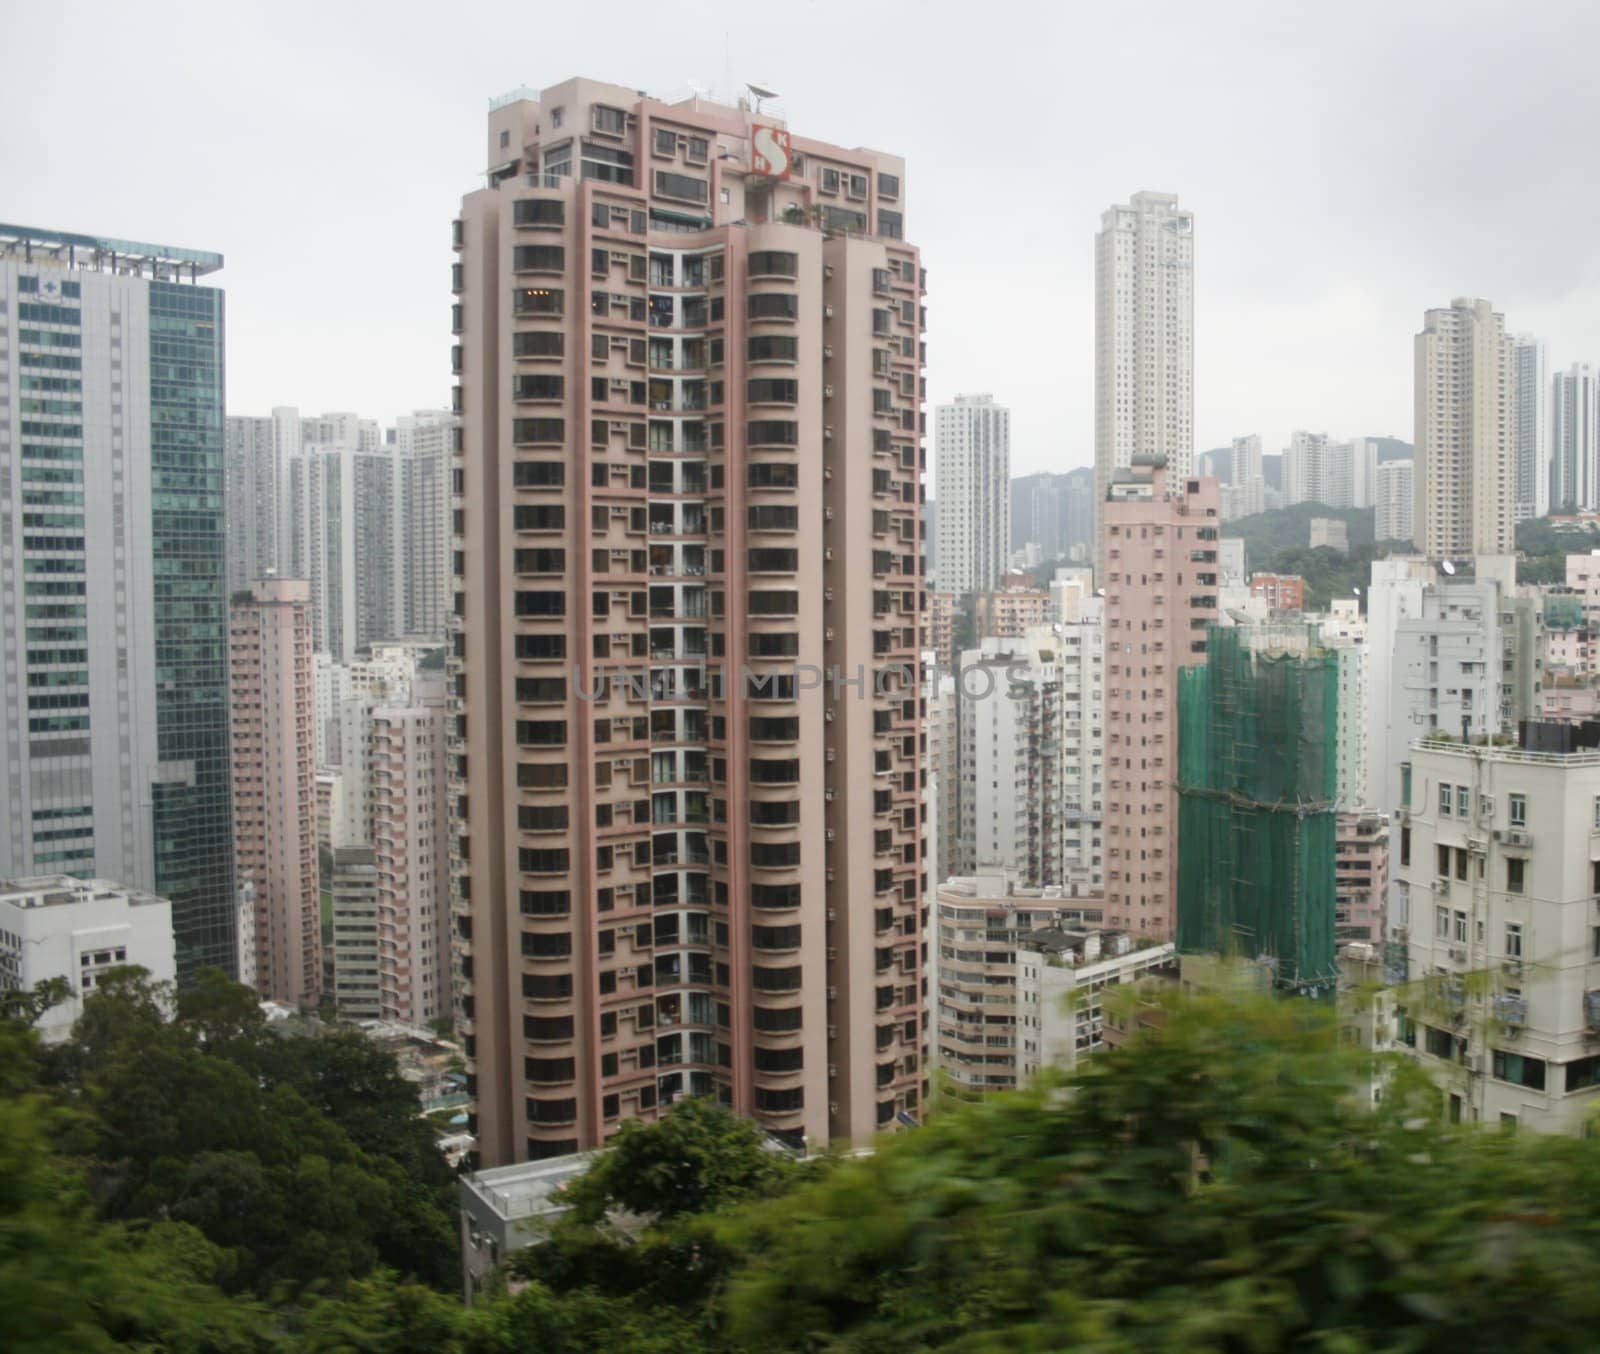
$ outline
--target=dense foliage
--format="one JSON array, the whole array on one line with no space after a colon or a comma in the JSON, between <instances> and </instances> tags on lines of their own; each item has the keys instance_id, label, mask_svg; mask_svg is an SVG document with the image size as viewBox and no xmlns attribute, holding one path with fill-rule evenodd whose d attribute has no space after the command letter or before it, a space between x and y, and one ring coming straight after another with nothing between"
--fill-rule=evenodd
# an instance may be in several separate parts
<instances>
[{"instance_id":1,"label":"dense foliage","mask_svg":"<svg viewBox=\"0 0 1600 1354\"><path fill-rule=\"evenodd\" d=\"M1549 517L1526 520L1517 524L1515 531L1516 545L1520 555L1517 574L1519 583L1536 584L1566 583L1566 556L1570 554L1585 554L1598 543L1593 538L1582 534L1556 532Z\"/></svg>"},{"instance_id":2,"label":"dense foliage","mask_svg":"<svg viewBox=\"0 0 1600 1354\"><path fill-rule=\"evenodd\" d=\"M1340 1042L1324 1007L1265 998L1179 998L1125 1048L1101 1053L1072 1080L947 1108L922 1129L882 1139L872 1156L801 1165L773 1151L759 1132L708 1102L688 1101L655 1127L631 1127L567 1197L572 1206L543 1243L511 1258L508 1289L468 1310L444 1287L396 1277L391 1267L414 1243L380 1161L403 1161L414 1110L357 1056L275 1048L232 988L214 981L162 1023L147 984L131 979L89 1002L76 1054L41 1053L19 1013L0 1024L0 1346L9 1350L432 1351L463 1354L689 1351L1140 1350L1588 1350L1600 1314L1600 1142L1440 1126L1438 1094L1409 1064L1386 1067ZM253 1186L228 1224L208 1191L226 1157L228 1181L255 1155ZM123 1104L137 1070L170 1075L170 1093ZM309 1277L294 1226L315 1228L328 1282ZM178 1128L208 1085L243 1103L213 1102L207 1124ZM378 1200L382 1226L356 1224L347 1213ZM1375 1112L1362 1090L1380 1070L1387 1090ZM376 1177L376 1185L340 1180L341 1167ZM239 1081L208 1063L250 1071Z\"/></svg>"}]
</instances>

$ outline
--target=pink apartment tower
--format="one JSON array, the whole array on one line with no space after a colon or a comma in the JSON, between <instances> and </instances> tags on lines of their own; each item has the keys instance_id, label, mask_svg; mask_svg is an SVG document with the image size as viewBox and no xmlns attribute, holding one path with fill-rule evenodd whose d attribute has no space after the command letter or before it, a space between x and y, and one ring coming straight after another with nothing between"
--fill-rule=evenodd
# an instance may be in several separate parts
<instances>
[{"instance_id":1,"label":"pink apartment tower","mask_svg":"<svg viewBox=\"0 0 1600 1354\"><path fill-rule=\"evenodd\" d=\"M1106 924L1137 936L1169 941L1176 935L1178 832L1176 777L1178 769L1177 671L1182 667L1206 663L1206 629L1217 620L1217 539L1220 522L1217 480L1192 478L1171 479L1163 455L1135 455L1130 469L1114 472L1103 508L1105 532L1105 793L1104 797Z\"/></svg>"},{"instance_id":2,"label":"pink apartment tower","mask_svg":"<svg viewBox=\"0 0 1600 1354\"><path fill-rule=\"evenodd\" d=\"M254 885L255 982L261 997L295 1006L318 1006L322 989L322 950L317 838L314 736L315 702L310 584L306 580L267 578L235 596L230 607L229 676L232 794L236 859L241 875L248 870Z\"/></svg>"},{"instance_id":3,"label":"pink apartment tower","mask_svg":"<svg viewBox=\"0 0 1600 1354\"><path fill-rule=\"evenodd\" d=\"M773 116L696 97L670 105L618 86L575 80L498 100L488 116L488 186L465 197L455 231L456 402L462 419L453 490L457 585L451 640L455 996L482 1165L558 1155L604 1143L626 1120L654 1118L679 1096L711 1095L795 1146L857 1141L919 1117L926 1095L924 1008L928 885L924 703L914 668L926 636L922 541L924 271L904 235L906 182L900 158L803 139Z\"/></svg>"}]
</instances>

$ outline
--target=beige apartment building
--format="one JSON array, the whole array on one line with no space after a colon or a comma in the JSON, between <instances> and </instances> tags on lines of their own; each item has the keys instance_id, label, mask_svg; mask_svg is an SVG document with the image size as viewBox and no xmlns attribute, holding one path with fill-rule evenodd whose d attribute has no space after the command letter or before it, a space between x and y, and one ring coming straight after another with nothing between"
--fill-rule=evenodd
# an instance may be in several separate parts
<instances>
[{"instance_id":1,"label":"beige apartment building","mask_svg":"<svg viewBox=\"0 0 1600 1354\"><path fill-rule=\"evenodd\" d=\"M1176 697L1179 668L1205 663L1206 629L1217 620L1219 490L1214 478L1170 477L1164 456L1135 456L1129 469L1116 473L1101 511L1106 533L1104 817L1106 924L1140 939L1170 940L1176 933L1178 725Z\"/></svg>"},{"instance_id":2,"label":"beige apartment building","mask_svg":"<svg viewBox=\"0 0 1600 1354\"><path fill-rule=\"evenodd\" d=\"M421 1028L450 1010L450 958L449 816L446 771L446 743L449 716L442 672L413 677L411 704L378 706L371 713L370 794L373 820L372 843L375 880L380 1017Z\"/></svg>"},{"instance_id":3,"label":"beige apartment building","mask_svg":"<svg viewBox=\"0 0 1600 1354\"><path fill-rule=\"evenodd\" d=\"M1529 721L1519 726L1519 747L1416 741L1404 766L1390 929L1406 955L1408 984L1397 994L1400 1042L1436 1080L1449 1119L1572 1133L1589 1132L1600 1098L1600 755L1583 729Z\"/></svg>"},{"instance_id":4,"label":"beige apartment building","mask_svg":"<svg viewBox=\"0 0 1600 1354\"><path fill-rule=\"evenodd\" d=\"M900 158L802 138L772 116L695 97L671 105L619 86L577 80L496 100L488 117L488 186L465 197L455 229L460 437L453 512L460 571L452 630L451 796L465 812L453 835L457 1011L467 1051L482 1165L584 1150L685 1095L713 1095L794 1145L854 1141L919 1115L925 1093L922 951L927 883L923 699L916 672L926 621L922 552L924 271L904 235L906 171Z\"/></svg>"},{"instance_id":5,"label":"beige apartment building","mask_svg":"<svg viewBox=\"0 0 1600 1354\"><path fill-rule=\"evenodd\" d=\"M314 743L315 690L312 649L312 609L310 585L305 580L265 578L234 598L230 611L229 674L231 765L235 856L240 871L249 870L253 881L256 989L263 998L291 1005L317 1006L322 994L322 961Z\"/></svg>"},{"instance_id":6,"label":"beige apartment building","mask_svg":"<svg viewBox=\"0 0 1600 1354\"><path fill-rule=\"evenodd\" d=\"M1516 451L1517 423L1513 341L1506 333L1505 320L1486 299L1456 298L1450 307L1426 311L1423 330L1415 336L1414 535L1429 560L1452 560L1513 554L1516 511Z\"/></svg>"},{"instance_id":7,"label":"beige apartment building","mask_svg":"<svg viewBox=\"0 0 1600 1354\"><path fill-rule=\"evenodd\" d=\"M1021 639L1031 627L1060 620L1055 596L1051 589L1035 587L1029 573L1013 572L1004 575L996 590L978 595L977 601L977 639L1004 638Z\"/></svg>"}]
</instances>

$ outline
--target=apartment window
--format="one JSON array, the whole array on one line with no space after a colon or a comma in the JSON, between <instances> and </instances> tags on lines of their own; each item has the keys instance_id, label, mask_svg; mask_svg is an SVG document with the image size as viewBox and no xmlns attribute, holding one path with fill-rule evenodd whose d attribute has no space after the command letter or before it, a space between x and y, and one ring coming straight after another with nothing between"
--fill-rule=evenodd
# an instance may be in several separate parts
<instances>
[{"instance_id":1,"label":"apartment window","mask_svg":"<svg viewBox=\"0 0 1600 1354\"><path fill-rule=\"evenodd\" d=\"M678 142L676 133L670 129L662 128L656 128L653 134L654 151L657 155L672 157L676 155Z\"/></svg>"},{"instance_id":2,"label":"apartment window","mask_svg":"<svg viewBox=\"0 0 1600 1354\"><path fill-rule=\"evenodd\" d=\"M1468 936L1467 915L1464 911L1456 910L1454 914L1454 926L1453 939L1458 943L1466 943Z\"/></svg>"},{"instance_id":3,"label":"apartment window","mask_svg":"<svg viewBox=\"0 0 1600 1354\"><path fill-rule=\"evenodd\" d=\"M751 531L792 531L798 528L798 510L795 506L779 505L752 505L747 510L747 525Z\"/></svg>"},{"instance_id":4,"label":"apartment window","mask_svg":"<svg viewBox=\"0 0 1600 1354\"><path fill-rule=\"evenodd\" d=\"M900 188L900 180L898 175L879 173L877 177L878 193L880 197L892 200L898 199Z\"/></svg>"},{"instance_id":5,"label":"apartment window","mask_svg":"<svg viewBox=\"0 0 1600 1354\"><path fill-rule=\"evenodd\" d=\"M878 233L886 239L903 239L903 216L901 212L879 209L878 214Z\"/></svg>"},{"instance_id":6,"label":"apartment window","mask_svg":"<svg viewBox=\"0 0 1600 1354\"><path fill-rule=\"evenodd\" d=\"M1465 785L1456 786L1456 815L1464 819L1470 817L1470 787Z\"/></svg>"},{"instance_id":7,"label":"apartment window","mask_svg":"<svg viewBox=\"0 0 1600 1354\"><path fill-rule=\"evenodd\" d=\"M1402 826L1400 838L1400 865L1405 866L1410 866L1411 846L1411 831L1409 826Z\"/></svg>"},{"instance_id":8,"label":"apartment window","mask_svg":"<svg viewBox=\"0 0 1600 1354\"><path fill-rule=\"evenodd\" d=\"M1544 1060L1495 1049L1492 1056L1492 1073L1495 1078L1528 1088L1543 1091L1546 1083L1546 1065Z\"/></svg>"},{"instance_id":9,"label":"apartment window","mask_svg":"<svg viewBox=\"0 0 1600 1354\"><path fill-rule=\"evenodd\" d=\"M522 848L519 851L519 868L521 872L531 874L563 874L569 871L570 853L564 849L544 849ZM525 946L524 953L528 953Z\"/></svg>"},{"instance_id":10,"label":"apartment window","mask_svg":"<svg viewBox=\"0 0 1600 1354\"><path fill-rule=\"evenodd\" d=\"M1526 798L1524 794L1512 792L1509 796L1509 819L1511 827L1526 827Z\"/></svg>"},{"instance_id":11,"label":"apartment window","mask_svg":"<svg viewBox=\"0 0 1600 1354\"><path fill-rule=\"evenodd\" d=\"M755 335L748 338L748 355L751 362L764 361L796 361L798 357L798 338L792 335L782 334L778 335Z\"/></svg>"},{"instance_id":12,"label":"apartment window","mask_svg":"<svg viewBox=\"0 0 1600 1354\"><path fill-rule=\"evenodd\" d=\"M1594 800L1593 813L1593 824L1596 829L1600 829L1600 796L1596 796Z\"/></svg>"},{"instance_id":13,"label":"apartment window","mask_svg":"<svg viewBox=\"0 0 1600 1354\"><path fill-rule=\"evenodd\" d=\"M1577 1059L1565 1065L1565 1088L1568 1093L1600 1085L1600 1055L1593 1055L1588 1057Z\"/></svg>"},{"instance_id":14,"label":"apartment window","mask_svg":"<svg viewBox=\"0 0 1600 1354\"><path fill-rule=\"evenodd\" d=\"M747 468L747 482L750 488L776 488L793 489L798 487L798 467L790 462L751 462Z\"/></svg>"},{"instance_id":15,"label":"apartment window","mask_svg":"<svg viewBox=\"0 0 1600 1354\"><path fill-rule=\"evenodd\" d=\"M626 123L624 110L602 105L595 105L592 109L592 127L595 132L612 135L620 135L624 132Z\"/></svg>"},{"instance_id":16,"label":"apartment window","mask_svg":"<svg viewBox=\"0 0 1600 1354\"><path fill-rule=\"evenodd\" d=\"M564 202L560 199L530 199L517 201L514 205L514 224L519 227L561 227L564 223Z\"/></svg>"},{"instance_id":17,"label":"apartment window","mask_svg":"<svg viewBox=\"0 0 1600 1354\"><path fill-rule=\"evenodd\" d=\"M762 992L797 992L801 987L802 970L799 966L779 969L757 966L753 970L753 982L755 990Z\"/></svg>"},{"instance_id":18,"label":"apartment window","mask_svg":"<svg viewBox=\"0 0 1600 1354\"><path fill-rule=\"evenodd\" d=\"M518 461L513 464L513 485L519 488L561 488L564 484L564 463L557 461Z\"/></svg>"},{"instance_id":19,"label":"apartment window","mask_svg":"<svg viewBox=\"0 0 1600 1354\"><path fill-rule=\"evenodd\" d=\"M1520 959L1523 954L1523 928L1521 923L1508 923L1506 924L1505 947L1505 957Z\"/></svg>"},{"instance_id":20,"label":"apartment window","mask_svg":"<svg viewBox=\"0 0 1600 1354\"><path fill-rule=\"evenodd\" d=\"M514 333L513 338L513 354L517 357L561 357L564 352L564 334L560 331L529 331Z\"/></svg>"},{"instance_id":21,"label":"apartment window","mask_svg":"<svg viewBox=\"0 0 1600 1354\"><path fill-rule=\"evenodd\" d=\"M1452 815L1453 797L1453 790L1451 785L1441 782L1439 789L1439 812L1443 817Z\"/></svg>"},{"instance_id":22,"label":"apartment window","mask_svg":"<svg viewBox=\"0 0 1600 1354\"><path fill-rule=\"evenodd\" d=\"M513 440L520 444L554 443L559 445L564 439L564 419L513 419Z\"/></svg>"},{"instance_id":23,"label":"apartment window","mask_svg":"<svg viewBox=\"0 0 1600 1354\"><path fill-rule=\"evenodd\" d=\"M657 195L704 205L710 200L707 182L694 177L657 169L655 176L655 191Z\"/></svg>"},{"instance_id":24,"label":"apartment window","mask_svg":"<svg viewBox=\"0 0 1600 1354\"><path fill-rule=\"evenodd\" d=\"M530 287L514 289L512 297L514 314L521 315L559 316L563 314L564 302L564 291L560 289Z\"/></svg>"},{"instance_id":25,"label":"apartment window","mask_svg":"<svg viewBox=\"0 0 1600 1354\"><path fill-rule=\"evenodd\" d=\"M749 256L748 273L751 277L760 276L776 276L793 278L798 276L798 255L792 252L780 251L753 251Z\"/></svg>"},{"instance_id":26,"label":"apartment window","mask_svg":"<svg viewBox=\"0 0 1600 1354\"><path fill-rule=\"evenodd\" d=\"M1506 862L1507 870L1507 892L1511 893L1520 894L1524 892L1525 860L1518 858L1508 858Z\"/></svg>"},{"instance_id":27,"label":"apartment window","mask_svg":"<svg viewBox=\"0 0 1600 1354\"><path fill-rule=\"evenodd\" d=\"M562 272L565 266L565 250L562 245L516 245L513 249L513 271Z\"/></svg>"},{"instance_id":28,"label":"apartment window","mask_svg":"<svg viewBox=\"0 0 1600 1354\"><path fill-rule=\"evenodd\" d=\"M570 916L571 898L570 890L520 890L520 909L523 916Z\"/></svg>"},{"instance_id":29,"label":"apartment window","mask_svg":"<svg viewBox=\"0 0 1600 1354\"><path fill-rule=\"evenodd\" d=\"M752 590L748 595L748 614L754 616L775 615L792 616L798 612L798 592L791 590Z\"/></svg>"},{"instance_id":30,"label":"apartment window","mask_svg":"<svg viewBox=\"0 0 1600 1354\"><path fill-rule=\"evenodd\" d=\"M803 1012L801 1007L787 1008L775 1008L755 1007L753 1013L755 1031L763 1033L788 1033L800 1031L803 1027Z\"/></svg>"},{"instance_id":31,"label":"apartment window","mask_svg":"<svg viewBox=\"0 0 1600 1354\"><path fill-rule=\"evenodd\" d=\"M1455 848L1455 878L1459 881L1467 881L1469 872L1468 865L1468 852L1462 848Z\"/></svg>"},{"instance_id":32,"label":"apartment window","mask_svg":"<svg viewBox=\"0 0 1600 1354\"><path fill-rule=\"evenodd\" d=\"M798 382L792 379L751 378L748 382L747 399L752 403L768 403L795 404L798 399Z\"/></svg>"},{"instance_id":33,"label":"apartment window","mask_svg":"<svg viewBox=\"0 0 1600 1354\"><path fill-rule=\"evenodd\" d=\"M1450 923L1449 916L1449 909L1442 906L1436 906L1436 937L1440 939L1448 939Z\"/></svg>"},{"instance_id":34,"label":"apartment window","mask_svg":"<svg viewBox=\"0 0 1600 1354\"><path fill-rule=\"evenodd\" d=\"M1450 847L1443 845L1436 845L1436 875L1442 878L1448 878L1450 873Z\"/></svg>"}]
</instances>

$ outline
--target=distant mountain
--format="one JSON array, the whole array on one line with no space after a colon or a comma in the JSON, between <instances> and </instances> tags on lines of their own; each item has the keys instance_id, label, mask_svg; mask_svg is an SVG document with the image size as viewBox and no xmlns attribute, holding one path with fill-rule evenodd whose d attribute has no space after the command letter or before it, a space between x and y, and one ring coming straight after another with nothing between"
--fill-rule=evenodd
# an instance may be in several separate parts
<instances>
[{"instance_id":1,"label":"distant mountain","mask_svg":"<svg viewBox=\"0 0 1600 1354\"><path fill-rule=\"evenodd\" d=\"M1414 454L1413 444L1394 437L1384 436L1375 436L1369 439L1377 443L1377 459L1380 464L1392 461L1412 459Z\"/></svg>"},{"instance_id":2,"label":"distant mountain","mask_svg":"<svg viewBox=\"0 0 1600 1354\"><path fill-rule=\"evenodd\" d=\"M1348 525L1349 544L1352 550L1373 544L1375 511L1371 508L1353 509L1337 509L1314 503L1302 503L1285 508L1272 510L1224 524L1221 528L1223 537L1237 537L1245 540L1247 570L1269 568L1268 562L1284 552L1308 549L1311 518L1332 518L1344 521Z\"/></svg>"}]
</instances>

